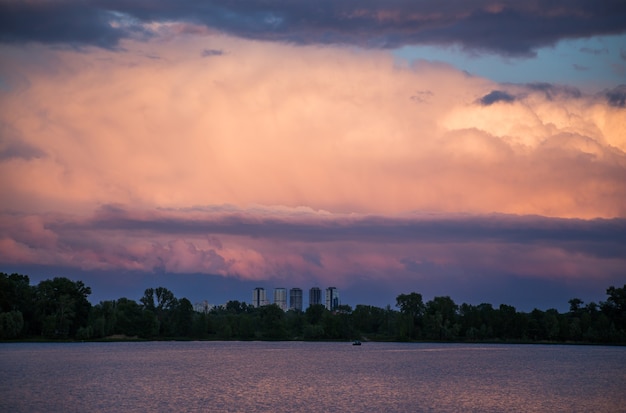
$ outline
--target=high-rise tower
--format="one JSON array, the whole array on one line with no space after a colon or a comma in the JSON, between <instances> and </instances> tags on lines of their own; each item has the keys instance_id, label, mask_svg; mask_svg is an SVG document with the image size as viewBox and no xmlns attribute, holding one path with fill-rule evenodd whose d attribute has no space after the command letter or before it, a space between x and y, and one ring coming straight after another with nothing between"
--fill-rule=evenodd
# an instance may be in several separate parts
<instances>
[{"instance_id":1,"label":"high-rise tower","mask_svg":"<svg viewBox=\"0 0 626 413\"><path fill-rule=\"evenodd\" d=\"M274 291L274 304L278 305L283 311L287 311L287 290L284 288L275 288Z\"/></svg>"},{"instance_id":2,"label":"high-rise tower","mask_svg":"<svg viewBox=\"0 0 626 413\"><path fill-rule=\"evenodd\" d=\"M325 304L327 310L331 311L335 310L340 305L338 289L335 287L328 287L326 290L326 306Z\"/></svg>"},{"instance_id":3,"label":"high-rise tower","mask_svg":"<svg viewBox=\"0 0 626 413\"><path fill-rule=\"evenodd\" d=\"M314 287L309 290L309 306L322 304L321 297L321 289L317 287Z\"/></svg>"},{"instance_id":4,"label":"high-rise tower","mask_svg":"<svg viewBox=\"0 0 626 413\"><path fill-rule=\"evenodd\" d=\"M266 294L264 288L256 287L253 291L252 306L257 308L263 306L267 304Z\"/></svg>"},{"instance_id":5,"label":"high-rise tower","mask_svg":"<svg viewBox=\"0 0 626 413\"><path fill-rule=\"evenodd\" d=\"M290 303L289 307L291 310L302 311L303 303L303 293L302 289L298 288L291 288L289 294L289 303Z\"/></svg>"}]
</instances>

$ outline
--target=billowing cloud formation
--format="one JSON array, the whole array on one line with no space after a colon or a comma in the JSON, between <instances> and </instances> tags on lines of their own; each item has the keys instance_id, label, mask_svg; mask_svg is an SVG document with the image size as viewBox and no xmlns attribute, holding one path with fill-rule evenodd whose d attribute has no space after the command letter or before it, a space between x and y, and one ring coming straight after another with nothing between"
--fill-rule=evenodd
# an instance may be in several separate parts
<instances>
[{"instance_id":1,"label":"billowing cloud formation","mask_svg":"<svg viewBox=\"0 0 626 413\"><path fill-rule=\"evenodd\" d=\"M369 47L391 48L413 44L459 45L470 50L487 50L505 54L527 55L540 47L554 44L562 39L625 33L626 5L621 0L587 0L546 2L537 0L524 2L483 0L461 1L384 1L324 0L312 2L275 1L229 1L157 0L153 1L119 0L86 2L78 0L16 2L11 0L1 0L0 5L0 41L33 41L79 45L94 45L114 49L123 38L149 37L159 30L159 25L178 25L177 29L196 32L200 30L219 31L246 38L283 41L300 44L350 44Z\"/></svg>"},{"instance_id":2,"label":"billowing cloud formation","mask_svg":"<svg viewBox=\"0 0 626 413\"><path fill-rule=\"evenodd\" d=\"M435 273L454 273L461 270L478 275L485 270L485 263L490 261L489 272L511 272L528 277L583 278L601 269L598 279L615 277L626 262L626 223L625 219L591 220L557 219L500 215L471 216L455 215L409 215L390 217L319 212L304 208L292 209L261 208L241 210L231 207L195 208L180 210L129 211L116 207L104 207L93 216L83 219L60 215L5 215L0 225L3 262L24 262L86 269L152 271L175 273L197 272L255 279L273 278L294 281L306 278L346 286L365 278L385 280L392 271L395 278L420 280Z\"/></svg>"},{"instance_id":3,"label":"billowing cloud formation","mask_svg":"<svg viewBox=\"0 0 626 413\"><path fill-rule=\"evenodd\" d=\"M15 147L30 148L19 156L5 156L0 165L0 181L7 194L4 207L17 211L89 211L105 203L182 208L194 205L266 205L303 206L335 212L390 214L418 211L524 214L577 218L620 217L625 215L626 111L602 95L585 95L573 89L543 84L503 85L468 75L449 66L421 61L411 66L399 65L382 51L375 56L335 49L251 43L217 36L211 40L230 52L207 59L200 56L207 45L192 38L160 45L158 60L154 52L137 45L137 53L102 52L85 54L68 51L43 52L36 58L13 51L13 64L20 63L20 72L10 76L24 79L2 97L0 119L6 130L14 131L4 153L16 153ZM516 100L491 99L489 106L480 103L495 90ZM48 60L43 68L37 59Z\"/></svg>"},{"instance_id":4,"label":"billowing cloud formation","mask_svg":"<svg viewBox=\"0 0 626 413\"><path fill-rule=\"evenodd\" d=\"M216 274L240 279L316 280L322 285L346 286L376 281L377 285L423 283L444 278L465 286L480 278L535 279L607 284L624 275L626 203L626 111L620 103L621 87L591 95L573 87L544 83L504 84L473 76L446 64L419 60L413 63L397 61L385 51L295 45L245 40L218 34L181 32L179 36L119 43L120 50L92 49L87 53L65 48L2 46L0 68L0 186L3 195L0 211L0 263L86 270Z\"/></svg>"}]
</instances>

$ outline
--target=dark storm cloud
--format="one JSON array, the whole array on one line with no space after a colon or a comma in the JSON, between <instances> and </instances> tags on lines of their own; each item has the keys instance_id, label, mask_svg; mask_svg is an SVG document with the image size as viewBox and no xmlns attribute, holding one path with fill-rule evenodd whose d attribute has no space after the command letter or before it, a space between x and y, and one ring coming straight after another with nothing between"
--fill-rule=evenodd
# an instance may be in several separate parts
<instances>
[{"instance_id":1,"label":"dark storm cloud","mask_svg":"<svg viewBox=\"0 0 626 413\"><path fill-rule=\"evenodd\" d=\"M626 219L603 219L587 220L505 215L497 214L481 216L420 216L399 218L375 216L321 218L316 216L265 216L243 212L219 214L209 213L204 216L196 214L192 217L186 212L137 214L114 208L102 209L93 219L85 222L49 223L48 228L60 234L90 231L115 231L161 235L241 236L259 239L313 243L336 242L387 243L490 243L552 245L567 250L594 256L609 257L626 257Z\"/></svg>"},{"instance_id":2,"label":"dark storm cloud","mask_svg":"<svg viewBox=\"0 0 626 413\"><path fill-rule=\"evenodd\" d=\"M107 48L115 48L121 39L128 37L131 33L126 29L114 23L120 18L108 10L97 6L97 2L91 3L80 1L56 1L52 2L36 1L30 2L0 1L0 41L9 43L34 41L43 43L58 44L66 44L74 46L85 45L92 45Z\"/></svg>"},{"instance_id":3,"label":"dark storm cloud","mask_svg":"<svg viewBox=\"0 0 626 413\"><path fill-rule=\"evenodd\" d=\"M511 55L531 55L536 48L554 44L561 39L626 32L626 3L620 0L534 1L506 1L495 3L487 0L459 1L452 0L442 1L321 0L312 2L296 2L289 0L220 0L206 1L184 0L125 1L119 0L86 2L79 0L22 3L3 1L0 6L0 38L4 41L37 41L49 43L76 43L110 47L132 34L132 29L141 31L141 23L172 22L202 26L247 38L282 41L298 44L350 44L368 47L392 48L412 44L458 44L467 49L491 51Z\"/></svg>"},{"instance_id":4,"label":"dark storm cloud","mask_svg":"<svg viewBox=\"0 0 626 413\"><path fill-rule=\"evenodd\" d=\"M622 108L626 108L626 85L621 85L606 92L605 95L608 102L611 106Z\"/></svg>"},{"instance_id":5,"label":"dark storm cloud","mask_svg":"<svg viewBox=\"0 0 626 413\"><path fill-rule=\"evenodd\" d=\"M516 100L515 96L512 95L504 91L497 90L493 90L493 91L479 99L479 103L484 106L488 106L497 102L512 102Z\"/></svg>"}]
</instances>

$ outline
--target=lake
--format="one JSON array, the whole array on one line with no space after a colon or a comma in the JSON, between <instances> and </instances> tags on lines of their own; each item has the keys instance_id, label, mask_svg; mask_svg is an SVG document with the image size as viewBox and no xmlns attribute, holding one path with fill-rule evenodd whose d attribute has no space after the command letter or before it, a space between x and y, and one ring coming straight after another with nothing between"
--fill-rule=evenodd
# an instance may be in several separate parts
<instances>
[{"instance_id":1,"label":"lake","mask_svg":"<svg viewBox=\"0 0 626 413\"><path fill-rule=\"evenodd\" d=\"M0 343L0 412L366 412L626 412L626 347L546 345L504 345L404 343L364 343L361 347L347 343L286 342L118 342L110 343Z\"/></svg>"}]
</instances>

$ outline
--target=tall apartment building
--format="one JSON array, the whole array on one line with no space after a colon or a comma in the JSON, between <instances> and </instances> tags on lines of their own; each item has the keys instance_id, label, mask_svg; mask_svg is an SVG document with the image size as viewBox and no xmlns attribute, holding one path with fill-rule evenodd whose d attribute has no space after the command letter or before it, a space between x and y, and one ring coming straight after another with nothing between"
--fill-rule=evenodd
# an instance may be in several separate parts
<instances>
[{"instance_id":1,"label":"tall apartment building","mask_svg":"<svg viewBox=\"0 0 626 413\"><path fill-rule=\"evenodd\" d=\"M317 287L314 287L309 290L309 306L322 304L321 297L321 289Z\"/></svg>"},{"instance_id":2,"label":"tall apartment building","mask_svg":"<svg viewBox=\"0 0 626 413\"><path fill-rule=\"evenodd\" d=\"M332 311L336 309L340 305L338 288L334 287L328 287L326 290L326 304L325 306L327 310Z\"/></svg>"},{"instance_id":3,"label":"tall apartment building","mask_svg":"<svg viewBox=\"0 0 626 413\"><path fill-rule=\"evenodd\" d=\"M303 293L302 289L298 288L291 288L289 292L289 308L292 310L302 311L303 303Z\"/></svg>"},{"instance_id":4,"label":"tall apartment building","mask_svg":"<svg viewBox=\"0 0 626 413\"><path fill-rule=\"evenodd\" d=\"M274 291L274 304L278 305L283 311L287 311L287 290L284 288L275 288Z\"/></svg>"},{"instance_id":5,"label":"tall apartment building","mask_svg":"<svg viewBox=\"0 0 626 413\"><path fill-rule=\"evenodd\" d=\"M259 287L253 290L252 306L257 308L268 304L267 303L266 293L264 289Z\"/></svg>"}]
</instances>

